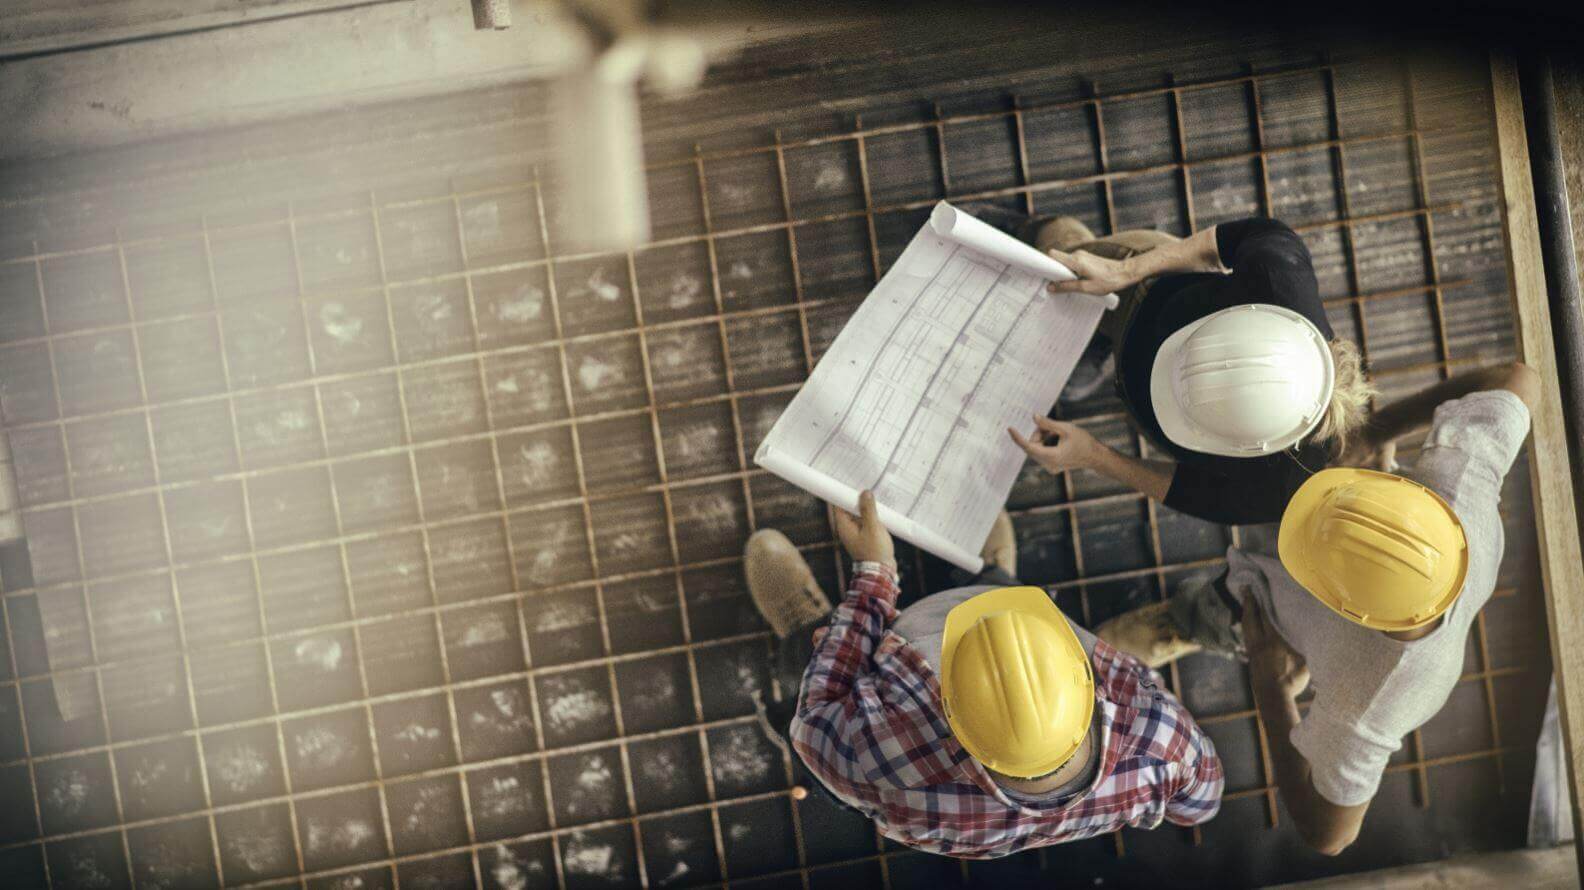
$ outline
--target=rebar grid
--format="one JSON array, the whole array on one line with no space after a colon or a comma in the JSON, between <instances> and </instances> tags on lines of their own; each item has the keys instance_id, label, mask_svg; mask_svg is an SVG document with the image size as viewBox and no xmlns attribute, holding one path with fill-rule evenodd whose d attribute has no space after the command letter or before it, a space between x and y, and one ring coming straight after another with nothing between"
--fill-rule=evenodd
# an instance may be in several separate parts
<instances>
[{"instance_id":1,"label":"rebar grid","mask_svg":"<svg viewBox=\"0 0 1584 890\"><path fill-rule=\"evenodd\" d=\"M215 807L209 790L202 745L196 745L214 868L226 884L215 815L282 801L287 805L299 874L308 874L299 840L296 803L356 789L377 788L388 859L313 872L312 876L478 851L472 860L475 881L483 881L483 852L501 841L478 841L464 773L501 764L539 763L547 829L503 842L549 839L557 887L566 887L561 841L566 835L611 827L630 827L635 856L635 872L645 887L661 877L647 873L641 820L696 812L708 812L721 882L733 882L723 835L720 807L789 797L786 789L722 798L715 787L708 730L752 723L752 715L707 720L697 658L698 651L769 640L763 630L696 641L690 621L685 573L737 565L738 557L683 561L672 494L694 487L734 483L739 488L748 531L757 528L752 481L767 475L749 464L740 400L793 393L802 382L738 389L728 324L795 313L805 376L817 360L809 325L809 310L853 307L853 298L806 299L802 280L798 231L805 226L863 218L873 282L883 271L876 217L928 208L936 198L876 206L867 147L875 137L928 130L933 138L944 194L959 202L1016 197L1033 213L1037 195L1076 187L1099 185L1109 228L1116 229L1115 183L1169 171L1178 176L1189 233L1197 230L1192 168L1256 159L1260 168L1259 206L1269 215L1272 198L1268 164L1270 156L1307 150L1328 150L1334 156L1341 217L1297 226L1301 232L1340 228L1347 257L1349 293L1327 303L1347 304L1353 311L1368 362L1364 308L1369 302L1416 294L1434 297L1437 361L1377 371L1377 376L1410 375L1433 369L1443 377L1476 359L1453 359L1446 335L1442 294L1469 280L1442 280L1437 267L1432 217L1461 204L1431 205L1411 69L1402 69L1407 89L1408 128L1398 132L1343 137L1332 63L1102 96L1092 83L1082 100L1028 105L1014 99L1008 111L943 116L938 105L931 121L868 128L856 117L849 132L785 143L777 132L770 146L707 154L697 145L691 157L650 168L692 167L703 219L702 234L659 240L623 257L634 325L624 329L567 336L557 289L556 265L607 256L554 254L543 191L534 180L499 189L463 192L453 188L445 197L382 204L370 193L368 209L300 216L290 205L285 220L256 224L259 228L284 226L290 237L295 297L303 311L305 329L316 301L360 292L378 292L388 324L391 365L343 373L320 373L311 332L306 330L309 379L253 386L234 386L224 336L210 237L206 221L201 234L212 310L160 318L159 322L214 317L221 344L225 391L217 395L150 402L139 345L139 319L126 269L126 250L168 239L121 240L107 246L52 252L40 251L5 263L33 263L45 334L9 345L44 344L49 359L56 418L11 425L12 430L59 428L82 421L141 413L155 479L152 485L97 495L79 496L67 446L62 447L67 498L28 504L26 513L67 507L71 511L79 579L8 591L0 599L9 628L9 603L26 596L80 589L87 618L90 664L22 676L11 647L11 677L4 685L92 675L106 744L35 757L21 721L36 818L42 823L36 763L233 728L274 724L286 794ZM102 671L135 665L141 658L99 660L87 584L168 574L194 728L130 741L115 739L103 690ZM257 587L260 635L221 644L235 648L263 641L272 716L211 725L200 722L175 569L246 561ZM323 466L327 472L346 460L401 454L406 458L418 521L347 533L335 485L331 490L335 537L259 548L253 528L252 481L292 469ZM486 430L416 441L407 404L406 381L416 368L472 364L477 384L485 383L485 357L555 349L567 416L559 421L497 427L487 392L482 402ZM346 589L349 620L278 632L269 628L258 558L335 544ZM294 791L283 723L288 719L361 708L371 748L374 779L310 790ZM91 575L86 564L78 507L150 492L156 496L163 531L166 566L109 575ZM142 405L66 415L56 361L56 345L66 338L126 330L130 333ZM352 634L362 698L304 709L282 709L271 643L344 629ZM214 402L226 405L237 470L194 481L166 482L160 476L151 409ZM236 412L236 398L312 385L322 458L250 469ZM423 540L430 604L377 616L359 616L347 550L348 544L416 531ZM115 251L128 322L54 333L50 330L43 261L99 251ZM248 549L245 554L178 563L163 500L166 492L215 481L239 481ZM430 530L484 519L500 521L513 590L453 603L441 602L429 545ZM308 293L297 246L297 225L305 221L365 214L373 227L379 284L362 290ZM394 370L402 428L402 445L333 455L323 408L322 386ZM426 360L407 361L400 350L391 286L461 280L465 288L472 350ZM445 692L455 765L385 779L373 706ZM489 273L544 268L554 338L533 344L486 348L474 295L474 278ZM500 684L504 680L527 682L536 751L485 760L466 761L454 691ZM453 776L460 786L468 844L410 855L397 855L385 787L390 783ZM429 616L439 641L442 685L372 695L364 662L361 629L409 617ZM515 610L525 669L452 683L442 615L454 610L509 603ZM488 440L499 508L429 519L420 486L418 452L468 441ZM716 241L739 235L784 231L790 260L795 300L791 305L727 309ZM1078 498L1070 474L1062 474L1060 502L1013 511L1015 517L1067 513L1077 576L1049 586L1078 591L1084 622L1090 623L1089 586L1128 578L1149 578L1157 597L1166 597L1166 575L1221 563L1219 557L1168 564L1164 558L1156 504L1146 502L1152 565L1089 577L1085 569L1078 514L1086 506L1130 502L1140 497L1132 492ZM702 243L708 258L714 312L673 321L645 322L636 257L650 249ZM379 220L395 209L449 202L464 271L391 280ZM571 440L578 496L513 508L508 500L498 435L565 428ZM470 267L461 202L469 198L523 191L532 194L543 259ZM540 708L537 677L604 667L617 736L555 747L547 746ZM620 573L602 573L593 506L638 495L659 495L671 566ZM652 732L627 733L616 665L670 654L683 654L688 669L693 723ZM590 578L553 585L527 585L519 576L512 531L514 523L577 504L588 554ZM620 757L627 816L559 826L549 766L551 758L615 746ZM585 343L636 335L647 407L580 412L566 349ZM663 402L656 393L647 336L674 329L714 325L717 329L726 393ZM615 582L672 579L679 611L682 643L620 654L614 653L604 591ZM800 217L795 213L786 162L787 151L849 141L855 149L864 210ZM640 813L628 746L655 738L693 737L703 764L707 801ZM772 155L783 220L716 231L710 205L706 162L738 157ZM585 589L593 594L602 649L598 656L551 665L535 665L528 626L529 598ZM731 416L735 469L673 481L667 469L661 412L676 409L725 404ZM659 482L590 492L579 429L606 419L646 418ZM1415 207L1353 216L1347 194L1346 147L1381 141L1410 141L1414 150ZM1025 115L1056 108L1084 109L1094 124L1099 172L1072 178L1034 181L1024 136ZM1353 226L1402 218L1416 219L1422 231L1430 283L1366 293L1361 288ZM1111 170L1103 112L1104 103L1164 95L1172 110L1175 161L1123 170ZM1008 120L1015 129L1018 184L959 193L952 185L946 147L948 127L984 121ZM1190 160L1181 107L1183 93L1236 85L1246 90L1256 150ZM1319 72L1325 77L1330 139L1266 147L1260 86L1274 79ZM1459 682L1481 682L1492 729L1490 749L1426 759L1416 730L1410 760L1389 770L1413 772L1419 806L1428 806L1428 769L1470 759L1492 757L1500 771L1504 749L1496 722L1495 678L1536 670L1538 665L1491 669L1483 616L1477 626L1480 667ZM891 886L887 853L877 832L874 855L810 866L797 806L789 804L799 881L807 889L811 872L874 860L885 886ZM194 813L127 822L122 811L114 757L108 757L123 854L132 862L126 829L190 819ZM1263 730L1259 730L1263 786L1227 793L1227 799L1262 796L1275 827L1277 802ZM845 562L829 540L800 548L811 555L827 550L838 580L845 580ZM1255 711L1197 715L1203 724L1256 719ZM51 835L49 841L99 833L103 828ZM1121 417L1118 411L1086 415L1092 423ZM1174 664L1169 685L1181 694L1181 679ZM788 785L794 765L784 756L781 766ZM1121 832L1115 834L1116 855L1125 855ZM915 554L914 571L923 576L922 555ZM1134 446L1143 454L1147 445L1134 433ZM1201 837L1197 828L1185 832L1195 844Z\"/></svg>"}]
</instances>

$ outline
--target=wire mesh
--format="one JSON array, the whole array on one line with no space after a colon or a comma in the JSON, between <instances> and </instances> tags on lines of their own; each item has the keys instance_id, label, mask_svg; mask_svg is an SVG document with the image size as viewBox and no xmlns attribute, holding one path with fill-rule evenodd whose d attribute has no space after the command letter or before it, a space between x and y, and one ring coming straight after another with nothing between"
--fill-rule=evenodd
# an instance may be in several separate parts
<instances>
[{"instance_id":1,"label":"wire mesh","mask_svg":"<svg viewBox=\"0 0 1584 890\"><path fill-rule=\"evenodd\" d=\"M1435 220L1489 220L1478 191L1437 201L1424 143L1468 134L1467 118L1425 120L1414 70L1395 68L1401 120L1345 133L1337 64L1325 63L1108 93L1089 82L1078 98L1028 103L868 127L711 153L651 166L656 183L686 183L655 205L692 220L625 255L565 254L554 243L556 208L536 169L521 181L414 196L371 192L328 206L289 205L281 218L202 223L195 229L30 254L0 264L31 279L36 301L5 320L6 427L23 481L33 578L2 596L19 749L0 757L0 770L23 773L35 826L0 845L0 853L36 850L51 884L71 886L71 852L109 836L133 875L231 886L328 881L378 870L400 886L460 874L483 887L778 880L907 886L914 861L868 828L857 845L831 849L828 815L811 831L810 803L791 800L796 764L757 743L751 695L767 688L768 632L744 609L738 545L755 528L787 529L832 592L846 579L824 509L750 464L752 447L934 201L1010 203L1026 212L1070 212L1113 232L1172 204L1165 227L1180 234L1253 212L1292 220L1322 262L1342 269L1325 302L1388 391L1508 355L1506 343L1454 349L1447 293L1471 292L1459 305L1505 303L1485 267L1443 263ZM1042 483L1026 473L1012 499L1030 570L1089 626L1195 570L1212 569L1243 531L1195 528L1156 504L1077 475ZM1497 684L1544 664L1494 664L1483 614L1465 684L1479 687L1489 733L1473 749L1431 754L1419 730L1389 771L1411 773L1418 807L1428 807L1435 768L1488 759L1507 783ZM1265 739L1251 705L1195 712L1211 734L1252 731L1255 779L1226 800L1259 799L1271 828L1280 814ZM70 601L84 619L83 657L42 663L18 635L44 604ZM1199 153L1193 101L1247 116L1248 146ZM192 789L178 806L133 804L158 745ZM1093 147L1092 170L1042 170L1056 126L1078 119ZM1367 238L1398 225L1414 228L1419 278L1383 275L1403 262L1366 255ZM1148 452L1104 398L1073 413L1122 448ZM150 284L175 267L143 264L185 250L202 286L193 299ZM85 724L51 726L45 694L71 688L94 702ZM66 815L56 780L103 767L106 778ZM213 340L182 340L194 385L164 367L169 333L182 325ZM1361 186L1353 154L1395 150L1409 158ZM208 577L232 571L247 588L237 603L216 603ZM95 430L134 428L130 455L93 448ZM109 298L66 272L109 260ZM1169 668L1170 687L1192 705L1199 664ZM113 605L143 583L156 592L138 617ZM915 589L931 574L923 554L905 548ZM1104 841L1116 859L1140 855L1120 831ZM1287 94L1319 79L1319 111ZM109 367L127 371L121 383L85 386ZM1534 595L1527 582L1504 584L1498 598ZM1402 334L1397 319L1422 311L1428 323ZM1400 347L1429 329L1431 353ZM899 146L927 144L908 170ZM1316 178L1329 193L1292 198ZM240 738L262 740L239 762ZM1407 200L1374 200L1400 186Z\"/></svg>"}]
</instances>

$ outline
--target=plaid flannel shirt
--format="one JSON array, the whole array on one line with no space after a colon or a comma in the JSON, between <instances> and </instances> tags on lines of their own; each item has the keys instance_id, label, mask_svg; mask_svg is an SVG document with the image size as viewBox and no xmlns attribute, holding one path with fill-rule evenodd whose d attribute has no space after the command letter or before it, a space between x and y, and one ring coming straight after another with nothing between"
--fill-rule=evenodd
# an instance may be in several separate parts
<instances>
[{"instance_id":1,"label":"plaid flannel shirt","mask_svg":"<svg viewBox=\"0 0 1584 890\"><path fill-rule=\"evenodd\" d=\"M814 654L804 676L791 735L794 748L811 771L842 800L874 819L885 836L918 849L963 858L994 858L1030 848L1085 838L1129 826L1154 829L1164 820L1186 827L1206 821L1218 812L1224 782L1222 768L1212 743L1152 669L1101 641L1093 652L1101 762L1092 785L1060 801L1009 796L953 737L942 710L939 680L923 655L889 628L896 615L897 581L890 569L877 563L859 563L848 592L829 625L816 632Z\"/></svg>"}]
</instances>

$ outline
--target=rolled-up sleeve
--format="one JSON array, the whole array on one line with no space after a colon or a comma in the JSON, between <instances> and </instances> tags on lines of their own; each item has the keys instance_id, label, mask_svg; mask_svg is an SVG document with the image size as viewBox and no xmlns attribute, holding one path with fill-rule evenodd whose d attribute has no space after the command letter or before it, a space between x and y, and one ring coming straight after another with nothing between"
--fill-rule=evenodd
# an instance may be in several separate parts
<instances>
[{"instance_id":1,"label":"rolled-up sleeve","mask_svg":"<svg viewBox=\"0 0 1584 890\"><path fill-rule=\"evenodd\" d=\"M1189 753L1178 766L1178 786L1167 803L1165 818L1178 826L1190 826L1200 824L1214 817L1219 811L1224 789L1224 770L1213 744L1197 723L1190 720Z\"/></svg>"}]
</instances>

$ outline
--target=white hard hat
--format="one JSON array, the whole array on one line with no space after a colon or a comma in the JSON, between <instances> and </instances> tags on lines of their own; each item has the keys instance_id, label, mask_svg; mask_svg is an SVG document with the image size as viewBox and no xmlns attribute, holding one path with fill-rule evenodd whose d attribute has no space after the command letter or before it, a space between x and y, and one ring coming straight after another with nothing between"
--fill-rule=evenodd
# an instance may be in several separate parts
<instances>
[{"instance_id":1,"label":"white hard hat","mask_svg":"<svg viewBox=\"0 0 1584 890\"><path fill-rule=\"evenodd\" d=\"M1257 457L1292 447L1317 426L1326 411L1334 387L1334 368L1327 341L1314 324L1296 312L1271 304L1248 304L1218 311L1181 328L1168 337L1156 355L1151 374L1151 397L1156 417L1165 436L1178 445L1194 451L1232 457Z\"/></svg>"}]
</instances>

